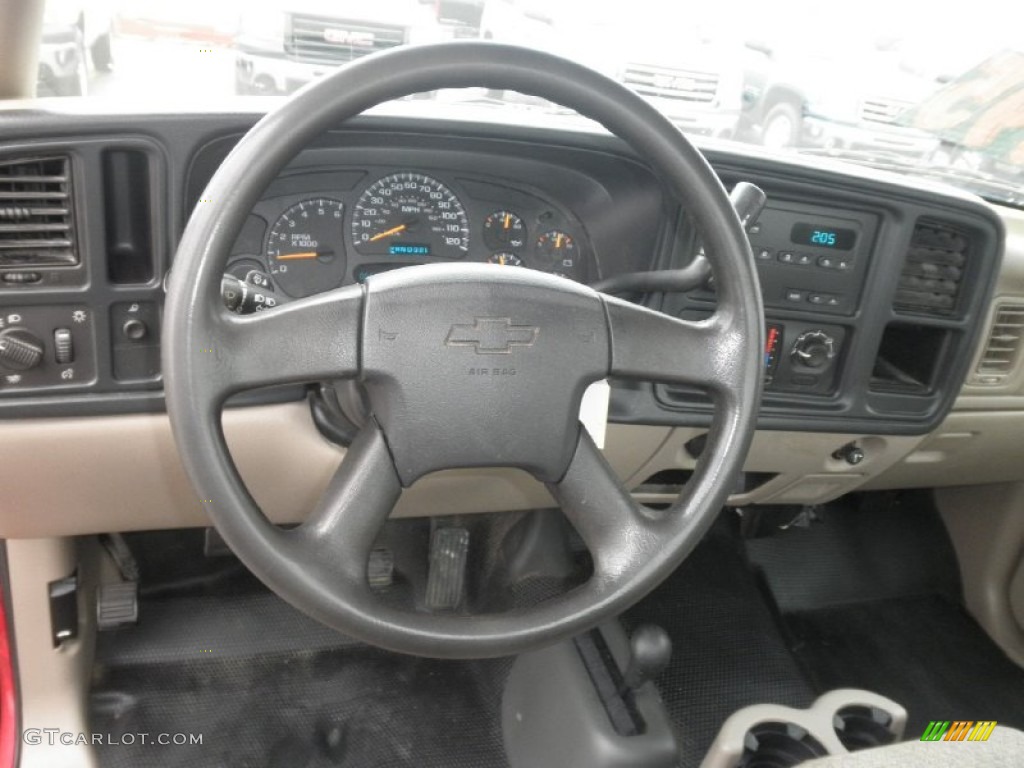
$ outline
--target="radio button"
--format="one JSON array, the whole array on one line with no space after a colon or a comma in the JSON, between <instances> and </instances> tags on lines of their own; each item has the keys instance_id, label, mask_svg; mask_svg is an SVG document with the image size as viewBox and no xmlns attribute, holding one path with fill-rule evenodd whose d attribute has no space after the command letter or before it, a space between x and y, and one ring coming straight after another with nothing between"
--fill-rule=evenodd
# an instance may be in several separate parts
<instances>
[{"instance_id":1,"label":"radio button","mask_svg":"<svg viewBox=\"0 0 1024 768\"><path fill-rule=\"evenodd\" d=\"M789 264L794 263L796 259L796 255L791 251L779 251L777 259L780 263Z\"/></svg>"},{"instance_id":2,"label":"radio button","mask_svg":"<svg viewBox=\"0 0 1024 768\"><path fill-rule=\"evenodd\" d=\"M792 303L804 303L806 295L804 291L796 289L787 289L785 296L785 301Z\"/></svg>"}]
</instances>

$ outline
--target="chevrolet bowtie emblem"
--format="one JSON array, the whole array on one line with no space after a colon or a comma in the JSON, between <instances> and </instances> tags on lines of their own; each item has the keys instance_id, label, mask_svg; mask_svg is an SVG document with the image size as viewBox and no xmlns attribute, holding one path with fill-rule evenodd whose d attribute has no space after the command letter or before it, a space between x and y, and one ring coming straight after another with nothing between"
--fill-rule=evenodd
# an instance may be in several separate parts
<instances>
[{"instance_id":1,"label":"chevrolet bowtie emblem","mask_svg":"<svg viewBox=\"0 0 1024 768\"><path fill-rule=\"evenodd\" d=\"M510 354L514 346L533 346L539 333L539 327L520 325L513 325L510 318L495 318L483 317L475 319L473 324L457 324L452 326L445 341L446 346L472 346L477 354L487 355L500 354Z\"/></svg>"}]
</instances>

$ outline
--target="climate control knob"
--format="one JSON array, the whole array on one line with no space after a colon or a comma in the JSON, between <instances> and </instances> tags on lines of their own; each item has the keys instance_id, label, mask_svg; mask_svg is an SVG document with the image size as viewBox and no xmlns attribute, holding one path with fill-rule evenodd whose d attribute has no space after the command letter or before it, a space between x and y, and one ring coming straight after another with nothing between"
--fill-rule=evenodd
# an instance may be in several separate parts
<instances>
[{"instance_id":1,"label":"climate control knob","mask_svg":"<svg viewBox=\"0 0 1024 768\"><path fill-rule=\"evenodd\" d=\"M794 341L791 353L791 358L794 364L807 368L818 370L826 368L830 365L836 354L836 341L823 330L811 330L802 334Z\"/></svg>"},{"instance_id":2,"label":"climate control knob","mask_svg":"<svg viewBox=\"0 0 1024 768\"><path fill-rule=\"evenodd\" d=\"M0 332L0 367L17 371L24 371L35 367L41 363L44 352L43 342L27 331L19 329L8 329Z\"/></svg>"}]
</instances>

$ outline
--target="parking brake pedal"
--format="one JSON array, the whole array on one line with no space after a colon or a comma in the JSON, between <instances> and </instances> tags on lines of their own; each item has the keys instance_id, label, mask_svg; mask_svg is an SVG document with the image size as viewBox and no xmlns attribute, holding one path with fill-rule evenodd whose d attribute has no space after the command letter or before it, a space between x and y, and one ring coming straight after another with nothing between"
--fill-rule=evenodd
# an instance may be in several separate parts
<instances>
[{"instance_id":1,"label":"parking brake pedal","mask_svg":"<svg viewBox=\"0 0 1024 768\"><path fill-rule=\"evenodd\" d=\"M96 602L97 630L102 631L112 630L122 626L137 623L139 615L138 584L140 577L139 566L126 540L121 534L114 533L101 535L99 541L118 570L123 581L100 585L97 591Z\"/></svg>"},{"instance_id":2,"label":"parking brake pedal","mask_svg":"<svg viewBox=\"0 0 1024 768\"><path fill-rule=\"evenodd\" d=\"M139 614L138 597L138 582L130 581L103 585L99 587L97 594L97 628L101 631L111 630L129 624L137 623Z\"/></svg>"},{"instance_id":3,"label":"parking brake pedal","mask_svg":"<svg viewBox=\"0 0 1024 768\"><path fill-rule=\"evenodd\" d=\"M426 592L426 605L429 610L436 611L455 610L462 604L465 590L465 576L468 556L470 535L467 529L459 527L437 527L432 532L430 545L428 582Z\"/></svg>"}]
</instances>

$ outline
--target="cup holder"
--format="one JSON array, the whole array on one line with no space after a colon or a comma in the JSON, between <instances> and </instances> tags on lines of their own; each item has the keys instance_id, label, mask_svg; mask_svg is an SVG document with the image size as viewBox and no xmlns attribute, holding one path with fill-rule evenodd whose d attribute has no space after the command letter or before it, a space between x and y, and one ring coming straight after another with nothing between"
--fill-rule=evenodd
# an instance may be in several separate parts
<instances>
[{"instance_id":1,"label":"cup holder","mask_svg":"<svg viewBox=\"0 0 1024 768\"><path fill-rule=\"evenodd\" d=\"M849 751L854 751L891 744L898 740L892 729L893 718L890 713L878 707L857 705L850 705L838 709L833 717L833 723L836 734L843 746Z\"/></svg>"},{"instance_id":2,"label":"cup holder","mask_svg":"<svg viewBox=\"0 0 1024 768\"><path fill-rule=\"evenodd\" d=\"M725 721L701 764L701 768L790 768L808 760L829 755L843 754L866 748L888 745L899 741L903 734L907 718L906 710L895 702L873 692L851 689L839 689L822 694L808 709L798 709L776 704L754 704L736 711Z\"/></svg>"},{"instance_id":3,"label":"cup holder","mask_svg":"<svg viewBox=\"0 0 1024 768\"><path fill-rule=\"evenodd\" d=\"M749 729L744 738L744 749L736 768L789 768L810 759L827 755L829 751L805 729L794 723L788 722L762 722Z\"/></svg>"}]
</instances>

